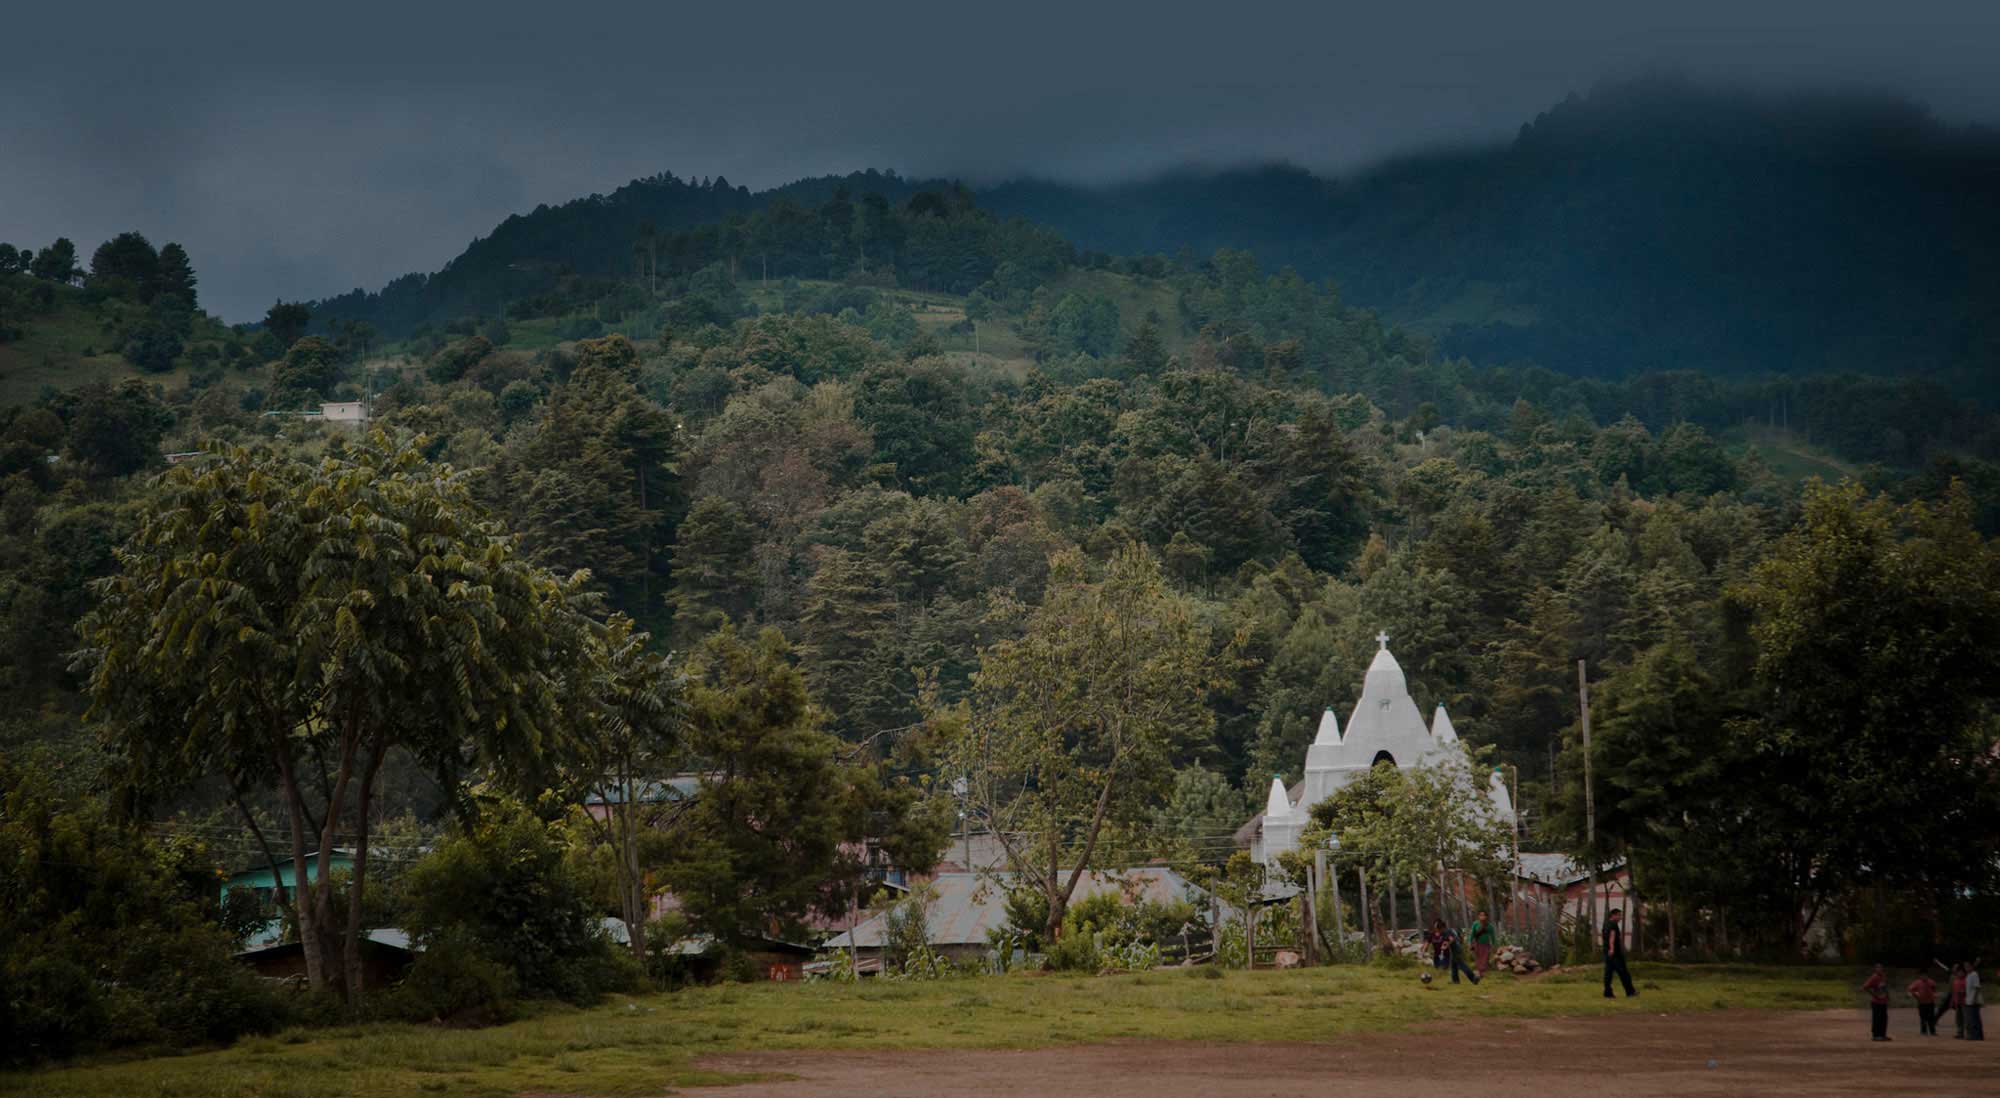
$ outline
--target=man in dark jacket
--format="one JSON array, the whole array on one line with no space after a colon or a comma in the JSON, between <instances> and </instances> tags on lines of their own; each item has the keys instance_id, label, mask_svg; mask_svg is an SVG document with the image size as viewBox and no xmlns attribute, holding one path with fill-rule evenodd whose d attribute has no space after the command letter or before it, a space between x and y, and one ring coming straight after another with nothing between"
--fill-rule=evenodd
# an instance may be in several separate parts
<instances>
[{"instance_id":1,"label":"man in dark jacket","mask_svg":"<svg viewBox=\"0 0 2000 1098\"><path fill-rule=\"evenodd\" d=\"M1615 998L1612 983L1614 973L1621 979L1626 997L1636 997L1637 993L1627 966L1622 927L1622 909L1612 909L1608 914L1603 934L1604 977L1602 994L1607 998Z\"/></svg>"}]
</instances>

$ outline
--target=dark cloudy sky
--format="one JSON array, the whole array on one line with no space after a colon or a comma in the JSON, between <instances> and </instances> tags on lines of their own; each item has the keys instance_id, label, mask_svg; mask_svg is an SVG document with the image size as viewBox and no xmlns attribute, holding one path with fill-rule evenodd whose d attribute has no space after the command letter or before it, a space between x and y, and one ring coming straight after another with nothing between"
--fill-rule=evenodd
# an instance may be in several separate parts
<instances>
[{"instance_id":1,"label":"dark cloudy sky","mask_svg":"<svg viewBox=\"0 0 2000 1098\"><path fill-rule=\"evenodd\" d=\"M251 319L276 298L316 297L442 264L504 216L664 170L763 187L806 175L868 167L989 179L1025 173L1096 181L1185 164L1280 159L1340 171L1416 146L1505 137L1550 103L1606 77L1659 70L1786 85L1869 84L1914 96L1949 121L2000 122L2000 0L1689 0L1641 5L1593 0L1400 0L1373 3L1155 0L1126 4L1033 0L992 3L641 3L401 0L311 4L191 2L7 5L0 76L0 241L39 247L64 234L85 250L125 227L186 244L203 279L204 305L232 320Z\"/></svg>"}]
</instances>

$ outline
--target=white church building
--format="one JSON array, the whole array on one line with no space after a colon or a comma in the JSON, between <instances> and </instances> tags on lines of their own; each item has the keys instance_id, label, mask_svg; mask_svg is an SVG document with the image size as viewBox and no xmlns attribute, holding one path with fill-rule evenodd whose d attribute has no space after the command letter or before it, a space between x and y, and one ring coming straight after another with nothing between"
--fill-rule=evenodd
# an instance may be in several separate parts
<instances>
[{"instance_id":1,"label":"white church building","mask_svg":"<svg viewBox=\"0 0 2000 1098\"><path fill-rule=\"evenodd\" d=\"M1437 707L1428 727L1410 692L1405 674L1387 647L1388 635L1378 634L1379 650L1366 673L1360 698L1347 719L1344 735L1331 705L1322 715L1313 744L1307 751L1304 780L1288 789L1280 778L1273 777L1266 810L1238 832L1239 842L1246 838L1253 858L1274 864L1278 855L1297 848L1300 834L1308 827L1310 809L1385 760L1401 768L1430 766L1449 761L1469 764L1469 758L1442 704ZM1511 823L1515 814L1505 784L1495 772L1485 788L1499 819Z\"/></svg>"}]
</instances>

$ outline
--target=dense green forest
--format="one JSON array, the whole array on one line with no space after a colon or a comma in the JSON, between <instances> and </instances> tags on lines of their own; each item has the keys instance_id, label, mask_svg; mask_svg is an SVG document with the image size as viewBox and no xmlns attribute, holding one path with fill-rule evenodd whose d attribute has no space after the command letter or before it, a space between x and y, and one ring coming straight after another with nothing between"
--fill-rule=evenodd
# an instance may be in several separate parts
<instances>
[{"instance_id":1,"label":"dense green forest","mask_svg":"<svg viewBox=\"0 0 2000 1098\"><path fill-rule=\"evenodd\" d=\"M625 977L563 923L497 972L491 925L462 925L431 901L581 860L552 915L634 912L638 864L688 902L678 926L732 939L837 907L866 883L854 843L918 867L939 849L954 729L981 726L981 698L1066 620L1145 605L1175 623L1174 720L1113 810L1122 849L1214 861L1273 773L1296 779L1321 709L1349 706L1385 630L1422 705L1443 704L1486 762L1516 767L1533 844L1578 851L1576 660L1601 684L1602 843L1739 946L1797 950L1802 909L1868 933L1947 918L1946 900L1993 884L1993 692L2000 687L2000 419L1931 381L1853 374L1639 373L1616 379L1475 364L1300 275L1234 249L1173 259L1085 253L1051 229L992 215L967 190L839 180L758 204L729 186L660 180L507 223L493 238L573 249L540 271L477 248L438 276L228 329L199 314L186 254L128 233L79 266L74 247L0 254L0 303L20 345L80 319L122 362L0 410L0 748L15 760L0 855L51 874L50 848L130 867L182 865L106 830L110 816L172 822L219 861L251 862L292 819L317 812L324 846L386 832L441 850L393 900L433 941L489 944L426 954L435 987L506 985L577 998ZM703 800L667 850L597 835L562 804L620 773L707 768L741 785ZM298 714L326 775L365 771L358 812L246 747L231 704ZM6 963L58 993L81 942L44 929ZM329 887L311 889L300 930L352 936L364 918ZM335 397L372 403L364 436L298 414ZM71 873L17 910L56 910L67 888L110 902ZM1875 828L1904 802L1937 806L1920 828ZM199 887L148 925L196 925ZM767 842L758 820L798 820L793 842ZM314 659L352 671L307 690ZM504 618L508 643L467 642Z\"/></svg>"},{"instance_id":2,"label":"dense green forest","mask_svg":"<svg viewBox=\"0 0 2000 1098\"><path fill-rule=\"evenodd\" d=\"M1268 265L1335 279L1350 299L1436 338L1445 352L1484 362L1526 361L1597 377L1685 367L1726 374L1856 371L1946 376L1992 400L1991 364L2000 346L2000 213L1988 197L2000 188L2000 132L1949 128L1916 104L1870 93L1754 93L1662 78L1609 84L1539 114L1506 146L1443 150L1401 159L1348 177L1324 179L1290 168L1187 174L1098 189L1033 182L1001 186L981 196L994 209L1049 225L1084 246L1123 253L1244 248Z\"/></svg>"}]
</instances>

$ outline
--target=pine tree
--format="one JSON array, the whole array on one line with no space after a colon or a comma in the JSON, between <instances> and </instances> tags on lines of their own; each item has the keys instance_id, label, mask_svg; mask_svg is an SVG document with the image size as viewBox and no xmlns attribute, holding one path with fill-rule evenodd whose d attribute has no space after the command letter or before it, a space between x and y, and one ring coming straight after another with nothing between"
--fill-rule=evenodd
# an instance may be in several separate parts
<instances>
[{"instance_id":1,"label":"pine tree","mask_svg":"<svg viewBox=\"0 0 2000 1098\"><path fill-rule=\"evenodd\" d=\"M816 701L826 709L828 725L845 738L856 741L884 728L906 724L912 714L904 672L893 663L893 629L896 619L895 599L879 568L864 556L836 547L821 548L807 591L801 622L801 636L806 674Z\"/></svg>"},{"instance_id":2,"label":"pine tree","mask_svg":"<svg viewBox=\"0 0 2000 1098\"><path fill-rule=\"evenodd\" d=\"M1159 373L1167 367L1168 357L1159 329L1157 314L1149 312L1126 345L1124 355L1133 372L1143 377Z\"/></svg>"},{"instance_id":3,"label":"pine tree","mask_svg":"<svg viewBox=\"0 0 2000 1098\"><path fill-rule=\"evenodd\" d=\"M678 646L684 646L727 623L744 620L756 602L755 533L740 507L720 496L702 496L679 526L671 555L673 585L666 599L674 614L674 634Z\"/></svg>"},{"instance_id":4,"label":"pine tree","mask_svg":"<svg viewBox=\"0 0 2000 1098\"><path fill-rule=\"evenodd\" d=\"M198 308L197 279L185 249L177 242L168 242L159 250L156 281L159 295L178 297L184 304L185 308L191 311Z\"/></svg>"}]
</instances>

